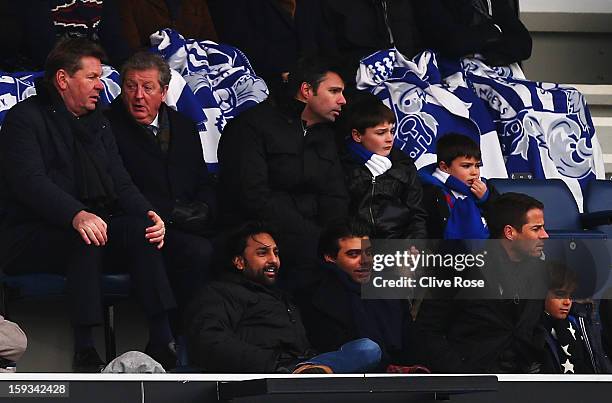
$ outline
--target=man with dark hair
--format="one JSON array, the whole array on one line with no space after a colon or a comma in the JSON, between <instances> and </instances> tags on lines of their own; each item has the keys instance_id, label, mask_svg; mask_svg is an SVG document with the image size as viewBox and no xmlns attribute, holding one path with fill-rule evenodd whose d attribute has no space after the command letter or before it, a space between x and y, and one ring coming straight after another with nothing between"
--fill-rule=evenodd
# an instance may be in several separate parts
<instances>
[{"instance_id":1,"label":"man with dark hair","mask_svg":"<svg viewBox=\"0 0 612 403\"><path fill-rule=\"evenodd\" d=\"M334 350L346 343L362 337L366 337L376 342L382 350L382 357L379 369L383 371L390 364L408 365L414 363L414 331L409 300L391 299L363 299L361 291L363 286L369 283L372 273L372 248L370 243L368 223L356 220L344 220L332 224L323 230L319 242L319 251L322 262L319 267L320 275L318 282L296 293L296 299L302 315L308 338L316 349L322 351Z\"/></svg>"},{"instance_id":2,"label":"man with dark hair","mask_svg":"<svg viewBox=\"0 0 612 403\"><path fill-rule=\"evenodd\" d=\"M300 282L294 276L299 266L309 265L316 260L316 241L321 227L332 219L346 215L348 200L341 167L337 154L333 131L328 124L336 120L346 102L343 95L344 84L342 78L335 72L333 64L323 59L309 58L302 59L297 69L290 74L291 87L296 89L291 98L276 105L270 100L261 103L241 114L227 125L220 140L218 155L221 168L220 175L221 205L225 210L225 222L236 223L246 219L265 219L279 228L279 242L283 248L288 268L292 269L290 283Z\"/></svg>"},{"instance_id":3,"label":"man with dark hair","mask_svg":"<svg viewBox=\"0 0 612 403\"><path fill-rule=\"evenodd\" d=\"M68 39L58 44L48 56L44 82L37 83L37 95L18 104L7 113L0 137L0 153L2 208L0 239L0 262L6 274L19 274L48 271L66 275L71 318L75 336L74 371L98 371L102 363L93 345L92 327L102 323L102 298L100 284L103 258L128 267L136 293L149 319L150 353L165 365L172 364L171 335L167 313L175 304L159 249L164 245L165 223L133 184L121 161L109 124L97 107L100 92L103 88L101 81L103 51L96 45L84 39Z\"/></svg>"},{"instance_id":4,"label":"man with dark hair","mask_svg":"<svg viewBox=\"0 0 612 403\"><path fill-rule=\"evenodd\" d=\"M492 228L491 234L500 242L489 246L485 254L485 265L479 273L484 280L484 287L471 289L455 295L455 299L434 299L435 295L423 301L416 322L421 333L424 358L431 369L438 372L461 373L531 373L540 372L544 356L544 332L539 325L544 306L543 300L546 293L546 269L541 258L544 242L548 236L544 228L544 216L541 202L523 194L505 193L492 203L488 220Z\"/></svg>"},{"instance_id":5,"label":"man with dark hair","mask_svg":"<svg viewBox=\"0 0 612 403\"><path fill-rule=\"evenodd\" d=\"M122 67L122 95L114 101L106 114L126 168L135 184L143 194L153 205L168 226L162 253L177 300L179 312L185 307L201 282L206 279L212 253L211 243L204 237L211 235L214 210L214 194L204 160L199 134L193 122L168 106L164 103L171 77L170 67L161 56L148 52L139 52L130 57Z\"/></svg>"},{"instance_id":6,"label":"man with dark hair","mask_svg":"<svg viewBox=\"0 0 612 403\"><path fill-rule=\"evenodd\" d=\"M206 286L194 301L187 317L189 324L188 339L191 359L205 370L214 372L267 373L275 372L314 373L334 373L362 372L376 367L380 359L380 347L369 339L360 339L341 346L340 350L319 355L311 348L297 308L284 292L275 287L280 267L279 251L271 231L267 225L257 222L248 222L237 229L227 237L226 263L229 267L222 274L220 280Z\"/></svg>"}]
</instances>

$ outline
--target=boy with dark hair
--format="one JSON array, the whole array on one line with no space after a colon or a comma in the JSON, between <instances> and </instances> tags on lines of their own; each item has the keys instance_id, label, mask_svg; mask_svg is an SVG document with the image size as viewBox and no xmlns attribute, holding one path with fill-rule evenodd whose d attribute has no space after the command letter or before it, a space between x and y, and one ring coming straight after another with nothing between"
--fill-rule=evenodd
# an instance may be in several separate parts
<instances>
[{"instance_id":1,"label":"boy with dark hair","mask_svg":"<svg viewBox=\"0 0 612 403\"><path fill-rule=\"evenodd\" d=\"M571 296L578 286L577 274L562 264L553 263L549 267L550 278L548 291L545 302L545 314L542 319L542 324L546 330L547 358L545 362L545 371L555 373L574 373L578 374L593 373L609 373L610 362L602 346L600 337L595 337L597 333L601 333L601 326L593 321L589 311L590 301L575 302Z\"/></svg>"},{"instance_id":2,"label":"boy with dark hair","mask_svg":"<svg viewBox=\"0 0 612 403\"><path fill-rule=\"evenodd\" d=\"M370 235L377 238L386 238L421 239L426 237L425 224L426 214L421 205L422 199L422 191L415 165L411 158L398 149L393 148L395 116L392 111L374 96L366 96L354 102L349 108L346 123L350 132L346 142L346 153L341 157L350 198L349 211L351 216L359 218L367 223Z\"/></svg>"},{"instance_id":3,"label":"boy with dark hair","mask_svg":"<svg viewBox=\"0 0 612 403\"><path fill-rule=\"evenodd\" d=\"M497 194L496 190L486 183L485 179L480 177L481 155L479 147L475 142L465 135L450 133L439 138L437 142L437 166L433 171L428 172L424 169L418 173L424 185L424 203L429 217L427 223L428 235L430 239L485 239L489 237L489 232L484 215L491 201Z\"/></svg>"}]
</instances>

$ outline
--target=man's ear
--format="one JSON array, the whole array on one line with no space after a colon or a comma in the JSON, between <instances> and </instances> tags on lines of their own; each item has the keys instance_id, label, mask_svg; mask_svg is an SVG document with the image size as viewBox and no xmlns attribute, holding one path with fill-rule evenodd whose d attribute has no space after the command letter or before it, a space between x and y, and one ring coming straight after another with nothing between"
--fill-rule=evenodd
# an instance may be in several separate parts
<instances>
[{"instance_id":1,"label":"man's ear","mask_svg":"<svg viewBox=\"0 0 612 403\"><path fill-rule=\"evenodd\" d=\"M351 131L351 135L353 140L358 143L361 143L361 133L356 129L352 129Z\"/></svg>"},{"instance_id":2,"label":"man's ear","mask_svg":"<svg viewBox=\"0 0 612 403\"><path fill-rule=\"evenodd\" d=\"M244 258L241 256L235 256L232 260L232 262L236 268L237 269L240 271L244 270L245 266Z\"/></svg>"},{"instance_id":3,"label":"man's ear","mask_svg":"<svg viewBox=\"0 0 612 403\"><path fill-rule=\"evenodd\" d=\"M505 225L503 229L503 234L504 238L511 241L515 239L516 235L517 232L515 228L510 225Z\"/></svg>"},{"instance_id":4,"label":"man's ear","mask_svg":"<svg viewBox=\"0 0 612 403\"><path fill-rule=\"evenodd\" d=\"M162 87L162 102L165 102L166 100L166 98L169 87L168 85L164 85L166 86Z\"/></svg>"},{"instance_id":5,"label":"man's ear","mask_svg":"<svg viewBox=\"0 0 612 403\"><path fill-rule=\"evenodd\" d=\"M67 82L68 74L66 70L62 69L58 69L55 74L55 78L56 84L57 85L59 89L64 90L67 88Z\"/></svg>"},{"instance_id":6,"label":"man's ear","mask_svg":"<svg viewBox=\"0 0 612 403\"><path fill-rule=\"evenodd\" d=\"M328 263L336 263L336 258L331 256L327 254L325 254L324 257L324 261Z\"/></svg>"},{"instance_id":7,"label":"man's ear","mask_svg":"<svg viewBox=\"0 0 612 403\"><path fill-rule=\"evenodd\" d=\"M300 95L303 100L308 100L312 95L312 87L309 83L305 82L301 82L303 83L300 86L299 91Z\"/></svg>"}]
</instances>

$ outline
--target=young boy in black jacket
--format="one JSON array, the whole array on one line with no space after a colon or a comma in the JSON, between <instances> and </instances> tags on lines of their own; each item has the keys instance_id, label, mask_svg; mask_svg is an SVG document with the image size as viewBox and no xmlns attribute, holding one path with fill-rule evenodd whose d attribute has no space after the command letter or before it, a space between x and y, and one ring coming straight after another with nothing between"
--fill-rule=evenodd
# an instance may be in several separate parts
<instances>
[{"instance_id":1,"label":"young boy in black jacket","mask_svg":"<svg viewBox=\"0 0 612 403\"><path fill-rule=\"evenodd\" d=\"M545 363L545 371L553 373L573 373L577 374L600 373L610 373L610 362L604 350L597 333L601 333L601 327L591 319L590 302L574 302L571 295L577 287L577 275L564 265L552 263L550 267L550 283L545 302L545 314L541 322L546 330L547 359Z\"/></svg>"},{"instance_id":2,"label":"young boy in black jacket","mask_svg":"<svg viewBox=\"0 0 612 403\"><path fill-rule=\"evenodd\" d=\"M422 239L426 237L426 215L422 205L422 190L414 163L411 158L393 146L395 117L392 111L374 96L358 99L350 107L346 121L351 136L346 139L346 153L341 157L350 198L349 215L369 223L371 238Z\"/></svg>"},{"instance_id":3,"label":"young boy in black jacket","mask_svg":"<svg viewBox=\"0 0 612 403\"><path fill-rule=\"evenodd\" d=\"M484 215L490 203L498 195L497 191L480 176L481 154L479 146L471 139L464 135L449 133L439 138L437 142L437 168L428 171L425 167L418 173L423 184L423 200L428 214L427 231L430 239L486 239L490 236Z\"/></svg>"}]
</instances>

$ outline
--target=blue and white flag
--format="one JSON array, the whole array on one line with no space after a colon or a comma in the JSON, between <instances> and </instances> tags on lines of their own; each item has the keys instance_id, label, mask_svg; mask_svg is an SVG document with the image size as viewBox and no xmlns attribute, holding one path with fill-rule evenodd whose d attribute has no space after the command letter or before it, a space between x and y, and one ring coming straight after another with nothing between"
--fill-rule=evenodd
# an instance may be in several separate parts
<instances>
[{"instance_id":1,"label":"blue and white flag","mask_svg":"<svg viewBox=\"0 0 612 403\"><path fill-rule=\"evenodd\" d=\"M10 73L0 72L0 127L8 110L17 103L27 98L36 94L35 81L43 77L44 72L22 72ZM100 100L102 105L108 105L120 94L119 75L117 71L108 65L102 65L102 75L101 79L104 85L104 89L100 94Z\"/></svg>"},{"instance_id":2,"label":"blue and white flag","mask_svg":"<svg viewBox=\"0 0 612 403\"><path fill-rule=\"evenodd\" d=\"M582 191L590 179L604 179L605 172L602 153L588 107L582 94L574 88L552 83L527 81L516 67L512 70L508 68L491 68L478 59L463 59L461 63L466 83L485 102L499 133L502 151L506 159L506 166L509 173L523 172L530 173L536 178L560 178L569 186L582 212Z\"/></svg>"},{"instance_id":3,"label":"blue and white flag","mask_svg":"<svg viewBox=\"0 0 612 403\"><path fill-rule=\"evenodd\" d=\"M218 161L217 156L218 143L223 129L227 122L243 111L265 100L269 94L268 88L263 80L256 75L245 55L239 49L210 41L198 41L183 38L179 33L170 29L165 29L155 33L150 36L153 51L160 53L168 62L171 68L179 73L183 80L172 79L169 98L175 98L169 103L175 103L177 110L189 116L196 122L201 138L205 161L212 171L216 170ZM185 84L190 89L191 95L187 94Z\"/></svg>"},{"instance_id":4,"label":"blue and white flag","mask_svg":"<svg viewBox=\"0 0 612 403\"><path fill-rule=\"evenodd\" d=\"M482 175L491 178L507 178L499 141L491 116L481 100L466 86L451 85L443 81L434 52L424 51L409 61L395 48L377 52L361 60L357 76L357 87L362 90L368 90L382 100L396 115L396 125L394 145L410 156L415 162L418 170L437 162L435 146L437 137L452 132L467 135L480 145L482 156Z\"/></svg>"}]
</instances>

